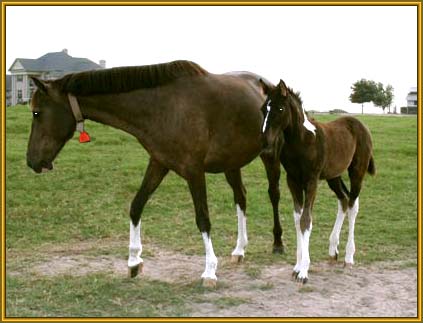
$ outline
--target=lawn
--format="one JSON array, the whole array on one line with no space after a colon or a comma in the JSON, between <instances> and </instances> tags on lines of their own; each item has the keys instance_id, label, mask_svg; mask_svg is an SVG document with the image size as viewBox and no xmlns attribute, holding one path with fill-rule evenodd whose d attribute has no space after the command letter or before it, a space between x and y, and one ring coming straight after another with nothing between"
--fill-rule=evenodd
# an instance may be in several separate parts
<instances>
[{"instance_id":1,"label":"lawn","mask_svg":"<svg viewBox=\"0 0 423 323\"><path fill-rule=\"evenodd\" d=\"M107 252L127 257L127 242L129 231L129 205L140 185L148 160L148 155L133 137L115 129L88 121L86 127L92 138L92 143L79 144L75 137L64 148L55 161L55 170L38 176L26 166L26 150L31 122L31 114L26 106L6 108L6 237L7 259L6 303L8 316L57 316L69 297L80 299L82 305L68 306L63 315L76 316L132 316L131 305L125 310L110 303L107 293L119 293L129 299L136 287L134 283L104 274L91 275L77 280L67 277L60 279L40 277L22 277L12 273L23 265L19 257L7 255L28 255L24 266L31 266L32 254L47 246L106 240L125 241ZM357 116L371 129L377 173L376 177L366 176L360 198L360 210L356 223L356 262L365 265L378 261L417 260L417 118L410 116L403 117L383 116ZM193 204L185 181L171 171L146 206L143 215L142 234L144 249L148 255L148 244L171 251L192 255L204 255L203 243L195 223ZM272 254L272 229L273 223L270 202L267 195L267 182L262 162L258 159L243 168L243 180L246 187L249 243L245 262L253 264L294 263L296 242L292 214L292 202L282 172L280 209L287 252L284 256ZM222 174L207 175L208 202L211 220L214 249L218 257L229 256L236 243L237 218L231 191ZM326 261L329 237L337 210L337 200L325 182L320 182L315 204L310 252L313 262ZM182 304L187 295L203 292L196 286L173 286L157 282L147 282L143 287L144 292L156 295L156 303L165 303L170 312L163 312L143 298L145 316L169 315L174 316L186 315ZM340 257L344 256L347 228L346 224L341 234ZM334 120L335 115L315 115L319 121ZM84 290L94 290L98 297L86 298ZM166 302L159 297L156 288L169 298ZM105 308L102 312L95 312L99 308Z\"/></svg>"}]
</instances>

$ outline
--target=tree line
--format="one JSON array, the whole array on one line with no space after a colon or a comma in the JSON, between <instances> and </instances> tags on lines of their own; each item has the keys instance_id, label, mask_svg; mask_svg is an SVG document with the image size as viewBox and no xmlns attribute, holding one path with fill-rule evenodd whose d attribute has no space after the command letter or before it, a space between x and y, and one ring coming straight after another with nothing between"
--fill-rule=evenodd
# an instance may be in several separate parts
<instances>
[{"instance_id":1,"label":"tree line","mask_svg":"<svg viewBox=\"0 0 423 323\"><path fill-rule=\"evenodd\" d=\"M352 92L349 98L352 103L362 103L362 114L363 112L363 104L369 102L373 102L374 105L382 108L384 113L387 107L390 109L394 96L393 93L393 87L388 84L385 88L382 83L364 79L361 79L353 84L351 88Z\"/></svg>"}]
</instances>

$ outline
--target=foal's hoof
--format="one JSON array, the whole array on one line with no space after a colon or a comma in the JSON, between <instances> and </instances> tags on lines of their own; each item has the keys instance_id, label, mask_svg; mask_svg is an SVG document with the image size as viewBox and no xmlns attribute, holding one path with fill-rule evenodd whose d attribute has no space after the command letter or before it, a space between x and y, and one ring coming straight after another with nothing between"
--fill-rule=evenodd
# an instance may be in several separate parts
<instances>
[{"instance_id":1,"label":"foal's hoof","mask_svg":"<svg viewBox=\"0 0 423 323\"><path fill-rule=\"evenodd\" d=\"M141 263L133 267L128 267L128 276L129 278L133 278L137 276L138 274L142 274L143 272L143 263Z\"/></svg>"},{"instance_id":2,"label":"foal's hoof","mask_svg":"<svg viewBox=\"0 0 423 323\"><path fill-rule=\"evenodd\" d=\"M306 284L308 282L308 278L307 277L301 278L299 276L299 272L295 271L293 271L292 274L292 279L296 282L301 286Z\"/></svg>"},{"instance_id":3,"label":"foal's hoof","mask_svg":"<svg viewBox=\"0 0 423 323\"><path fill-rule=\"evenodd\" d=\"M304 278L297 278L297 280L296 280L299 286L303 286L304 285L308 282L308 278L306 277Z\"/></svg>"},{"instance_id":4,"label":"foal's hoof","mask_svg":"<svg viewBox=\"0 0 423 323\"><path fill-rule=\"evenodd\" d=\"M337 262L338 258L338 254L337 253L333 256L329 256L329 264L331 265L335 265Z\"/></svg>"},{"instance_id":5,"label":"foal's hoof","mask_svg":"<svg viewBox=\"0 0 423 323\"><path fill-rule=\"evenodd\" d=\"M244 258L244 256L240 255L232 255L231 258L231 263L238 264L243 262Z\"/></svg>"},{"instance_id":6,"label":"foal's hoof","mask_svg":"<svg viewBox=\"0 0 423 323\"><path fill-rule=\"evenodd\" d=\"M208 278L203 278L202 285L204 288L215 289L217 284L217 280L216 279Z\"/></svg>"},{"instance_id":7,"label":"foal's hoof","mask_svg":"<svg viewBox=\"0 0 423 323\"><path fill-rule=\"evenodd\" d=\"M273 254L283 254L285 253L285 249L283 245L274 245L273 248Z\"/></svg>"},{"instance_id":8,"label":"foal's hoof","mask_svg":"<svg viewBox=\"0 0 423 323\"><path fill-rule=\"evenodd\" d=\"M350 272L353 268L353 264L351 263L344 262L344 269L346 270L350 270Z\"/></svg>"}]
</instances>

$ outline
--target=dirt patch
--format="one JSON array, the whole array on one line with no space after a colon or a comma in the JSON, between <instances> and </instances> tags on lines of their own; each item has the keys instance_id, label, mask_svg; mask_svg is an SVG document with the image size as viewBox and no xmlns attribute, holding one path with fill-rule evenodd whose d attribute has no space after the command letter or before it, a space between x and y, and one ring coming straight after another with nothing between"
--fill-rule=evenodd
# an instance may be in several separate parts
<instances>
[{"instance_id":1,"label":"dirt patch","mask_svg":"<svg viewBox=\"0 0 423 323\"><path fill-rule=\"evenodd\" d=\"M229 258L220 257L218 272L218 289L205 292L200 299L187 300L191 316L198 317L417 317L417 269L400 263L382 263L369 266L358 265L351 270L344 270L341 265L331 266L325 263L312 264L309 283L301 287L291 280L291 266L286 264L261 267L246 263L235 265L229 262ZM93 244L74 245L71 249L63 246L55 246L51 251L49 259L41 259L29 269L34 274L47 276L68 275L79 276L97 272L106 272L114 275L127 276L126 259L108 255L92 255ZM144 276L150 279L158 280L170 283L194 284L198 282L204 266L204 258L200 256L189 256L160 250L149 246L150 255L145 257ZM20 275L24 272L9 272L8 274Z\"/></svg>"}]
</instances>

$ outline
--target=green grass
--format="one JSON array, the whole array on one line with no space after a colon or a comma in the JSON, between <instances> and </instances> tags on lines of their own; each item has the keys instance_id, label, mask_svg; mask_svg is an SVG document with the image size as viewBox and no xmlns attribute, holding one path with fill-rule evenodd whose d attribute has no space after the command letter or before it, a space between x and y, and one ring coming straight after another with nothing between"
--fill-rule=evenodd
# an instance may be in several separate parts
<instances>
[{"instance_id":1,"label":"green grass","mask_svg":"<svg viewBox=\"0 0 423 323\"><path fill-rule=\"evenodd\" d=\"M124 241L128 239L129 205L140 185L148 160L148 155L134 138L124 133L103 125L87 122L86 127L92 138L90 144L79 144L75 138L68 143L55 161L55 170L38 176L26 166L25 156L31 121L31 115L27 107L6 108L6 248L16 253L34 251L46 245L63 244L109 238ZM417 256L417 119L413 117L358 116L372 131L377 177L366 176L360 199L360 210L356 223L356 262L366 264L378 261L404 260L414 262ZM182 316L187 314L182 301L189 295L200 293L198 287L173 285L154 281L133 282L107 275L97 274L76 279L69 277L59 278L7 276L7 316L159 316ZM181 253L204 255L203 244L195 222L193 205L186 182L172 172L165 179L147 205L143 214L142 235L146 253L150 244ZM249 263L248 275L254 277L260 274L257 266L281 262L294 263L296 242L292 214L292 204L283 173L281 183L282 196L280 205L287 255L272 255L271 248L273 243L271 206L267 194L267 182L263 166L258 158L243 169L243 180L248 192L247 203L249 243L245 261ZM236 242L237 219L231 191L222 174L207 175L208 200L211 219L214 249L218 257L229 255ZM312 263L327 260L328 240L337 212L337 200L325 183L321 181L315 204L310 250ZM108 252L126 258L126 243ZM347 224L341 234L340 257L344 256ZM334 120L334 115L316 115L316 119L321 121ZM14 268L17 258L11 258L7 265ZM231 300L222 300L222 306L233 305ZM156 295L150 300L141 298L145 295ZM159 292L166 296L156 296Z\"/></svg>"},{"instance_id":2,"label":"green grass","mask_svg":"<svg viewBox=\"0 0 423 323\"><path fill-rule=\"evenodd\" d=\"M32 317L137 317L186 316L185 299L199 293L195 287L171 285L163 282L145 279L141 280L115 277L103 274L91 274L77 279L71 276L62 276L58 278L45 278L20 279L13 277L7 277L7 286L13 286L14 290L6 300L7 316Z\"/></svg>"}]
</instances>

